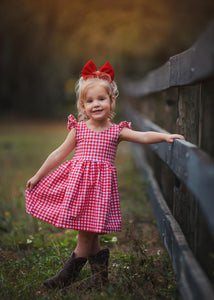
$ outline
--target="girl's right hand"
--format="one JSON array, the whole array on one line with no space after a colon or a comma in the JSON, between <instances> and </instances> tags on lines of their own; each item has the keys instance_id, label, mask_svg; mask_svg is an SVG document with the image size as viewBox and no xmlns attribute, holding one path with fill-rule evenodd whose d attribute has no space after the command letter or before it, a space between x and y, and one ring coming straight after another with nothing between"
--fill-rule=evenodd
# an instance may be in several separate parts
<instances>
[{"instance_id":1,"label":"girl's right hand","mask_svg":"<svg viewBox=\"0 0 214 300\"><path fill-rule=\"evenodd\" d=\"M37 177L35 174L32 178L27 181L26 187L30 189L28 190L31 191L39 181L38 177Z\"/></svg>"}]
</instances>

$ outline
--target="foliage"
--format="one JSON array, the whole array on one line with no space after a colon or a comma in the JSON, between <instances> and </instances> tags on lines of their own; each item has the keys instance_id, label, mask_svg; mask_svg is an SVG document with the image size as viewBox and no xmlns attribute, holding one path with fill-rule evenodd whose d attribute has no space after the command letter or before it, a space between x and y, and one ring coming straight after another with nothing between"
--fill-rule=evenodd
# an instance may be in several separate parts
<instances>
[{"instance_id":1,"label":"foliage","mask_svg":"<svg viewBox=\"0 0 214 300\"><path fill-rule=\"evenodd\" d=\"M135 0L103 1L93 0L89 3L84 0L74 1L60 0L33 1L27 0L2 0L0 12L0 32L1 40L0 63L0 112L36 115L52 115L59 116L63 115L65 109L74 103L74 94L67 94L67 88L72 80L78 78L83 64L91 57L99 66L108 60L113 64L117 71L116 81L120 76L136 78L142 77L148 70L161 64L170 56L184 50L191 45L208 24L213 16L214 7L213 0L206 0L202 2L198 0L175 1L169 0L162 0L157 2L144 0Z\"/></svg>"},{"instance_id":2,"label":"foliage","mask_svg":"<svg viewBox=\"0 0 214 300\"><path fill-rule=\"evenodd\" d=\"M179 299L176 283L168 256L159 239L156 227L145 191L145 184L134 165L128 144L121 144L117 161L122 213L124 217L123 224L123 231L118 234L111 234L100 236L100 241L103 248L108 247L111 251L109 267L109 274L110 284L102 290L89 290L91 274L88 264L82 271L76 282L66 289L50 291L43 286L43 281L57 272L61 267L71 251L76 246L77 238L77 232L73 230L56 228L25 213L24 190L25 181L34 173L49 152L53 150L65 137L65 126L57 123L47 123L39 124L14 122L9 124L1 124L2 133L0 140L1 175L0 180L1 189L0 194L0 262L1 266L0 273L0 299L7 299L119 299Z\"/></svg>"}]
</instances>

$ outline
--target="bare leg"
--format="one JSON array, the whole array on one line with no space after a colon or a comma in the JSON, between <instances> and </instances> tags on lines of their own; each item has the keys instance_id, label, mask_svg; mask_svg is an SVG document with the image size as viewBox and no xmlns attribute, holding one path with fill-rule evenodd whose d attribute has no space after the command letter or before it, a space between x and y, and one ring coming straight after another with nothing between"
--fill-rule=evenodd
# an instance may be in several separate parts
<instances>
[{"instance_id":1,"label":"bare leg","mask_svg":"<svg viewBox=\"0 0 214 300\"><path fill-rule=\"evenodd\" d=\"M76 248L74 251L75 253L75 257L87 257L91 254L96 252L97 253L100 249L99 241L98 238L98 234L94 232L83 231L79 231L78 234L78 240Z\"/></svg>"},{"instance_id":2,"label":"bare leg","mask_svg":"<svg viewBox=\"0 0 214 300\"><path fill-rule=\"evenodd\" d=\"M97 233L94 237L93 243L91 249L90 255L94 255L96 254L101 250L99 241L98 236L98 235Z\"/></svg>"}]
</instances>

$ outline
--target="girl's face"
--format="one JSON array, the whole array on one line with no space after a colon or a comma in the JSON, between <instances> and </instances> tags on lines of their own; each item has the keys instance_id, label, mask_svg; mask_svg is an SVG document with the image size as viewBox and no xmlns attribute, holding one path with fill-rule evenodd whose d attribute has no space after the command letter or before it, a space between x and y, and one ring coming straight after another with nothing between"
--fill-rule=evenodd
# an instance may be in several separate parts
<instances>
[{"instance_id":1,"label":"girl's face","mask_svg":"<svg viewBox=\"0 0 214 300\"><path fill-rule=\"evenodd\" d=\"M89 119L95 120L96 121L100 121L107 120L112 110L112 102L108 93L105 87L101 85L95 85L87 89L85 96L85 102L84 100L83 107L85 112Z\"/></svg>"}]
</instances>

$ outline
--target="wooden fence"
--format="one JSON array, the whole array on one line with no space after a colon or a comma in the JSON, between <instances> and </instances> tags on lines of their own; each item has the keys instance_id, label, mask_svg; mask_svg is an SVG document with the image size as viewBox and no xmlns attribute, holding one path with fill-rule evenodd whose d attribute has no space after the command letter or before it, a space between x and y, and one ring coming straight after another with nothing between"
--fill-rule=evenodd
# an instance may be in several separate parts
<instances>
[{"instance_id":1,"label":"wooden fence","mask_svg":"<svg viewBox=\"0 0 214 300\"><path fill-rule=\"evenodd\" d=\"M168 62L161 67L149 73L147 77L137 82L126 82L122 88L129 97L125 111L128 120L132 120L136 129L145 131L172 132L182 133L187 141L176 140L173 144L163 143L146 146L134 145L136 152L136 160L143 172L145 178L149 179L148 191L163 241L170 255L175 272L177 276L179 289L184 299L214 299L214 293L212 287L214 271L214 138L214 20L207 29L192 47L180 54L171 57ZM131 107L128 103L132 103Z\"/></svg>"}]
</instances>

